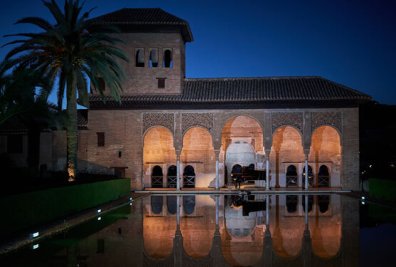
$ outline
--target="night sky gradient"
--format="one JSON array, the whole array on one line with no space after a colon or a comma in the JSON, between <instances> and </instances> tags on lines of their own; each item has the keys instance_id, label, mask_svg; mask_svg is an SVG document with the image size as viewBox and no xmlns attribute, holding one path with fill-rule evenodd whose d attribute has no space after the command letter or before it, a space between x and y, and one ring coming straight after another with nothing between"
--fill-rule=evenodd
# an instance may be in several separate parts
<instances>
[{"instance_id":1,"label":"night sky gradient","mask_svg":"<svg viewBox=\"0 0 396 267\"><path fill-rule=\"evenodd\" d=\"M330 1L314 0L310 1L298 0L136 0L87 0L85 8L97 7L92 14L96 16L125 7L159 7L189 22L195 41L187 44L186 59L187 77L239 77L284 76L321 76L368 94L381 103L388 104L396 104L396 1L390 0L334 0ZM49 19L50 15L40 0L1 1L0 16L0 35L15 33L36 31L36 28L25 25L12 25L17 19L28 16L41 16ZM1 59L9 51L10 47L2 47L0 51ZM4 44L12 38L2 38L0 43Z\"/></svg>"}]
</instances>

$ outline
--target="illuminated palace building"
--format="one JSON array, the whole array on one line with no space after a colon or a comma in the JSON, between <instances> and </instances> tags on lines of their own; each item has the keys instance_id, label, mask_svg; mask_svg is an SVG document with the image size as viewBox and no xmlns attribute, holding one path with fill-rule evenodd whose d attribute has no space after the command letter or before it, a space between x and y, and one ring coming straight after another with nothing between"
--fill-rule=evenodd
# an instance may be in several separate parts
<instances>
[{"instance_id":1,"label":"illuminated palace building","mask_svg":"<svg viewBox=\"0 0 396 267\"><path fill-rule=\"evenodd\" d=\"M114 101L103 83L104 98L94 91L90 96L89 111L80 113L79 124L78 168L82 172L115 174L122 177L131 177L131 188L138 189L153 187L197 188L220 187L232 184L232 177L243 176L243 179L257 186L265 186L264 178L269 175L271 187L304 187L307 168L309 187L339 187L356 190L359 183L359 125L358 110L361 103L368 101L371 97L321 77L208 78L185 78L186 44L194 40L188 22L160 9L130 9L126 8L95 18L95 22L119 26L122 32L116 34L124 41L122 47L130 58L129 63L122 63L125 68L126 78L124 82L121 103ZM57 149L55 145L64 144L64 132L52 133L52 150L41 157L41 163L54 170L65 167L66 158L62 149Z\"/></svg>"}]
</instances>

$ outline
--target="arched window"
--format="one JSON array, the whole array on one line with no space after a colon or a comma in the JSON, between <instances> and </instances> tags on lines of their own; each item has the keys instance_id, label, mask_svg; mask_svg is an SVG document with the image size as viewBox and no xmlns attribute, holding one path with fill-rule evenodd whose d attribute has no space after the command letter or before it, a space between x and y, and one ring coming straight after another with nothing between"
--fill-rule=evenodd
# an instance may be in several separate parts
<instances>
[{"instance_id":1,"label":"arched window","mask_svg":"<svg viewBox=\"0 0 396 267\"><path fill-rule=\"evenodd\" d=\"M172 51L169 49L165 49L164 52L163 63L163 67L168 68L173 68L173 64Z\"/></svg>"},{"instance_id":2,"label":"arched window","mask_svg":"<svg viewBox=\"0 0 396 267\"><path fill-rule=\"evenodd\" d=\"M329 179L330 181L329 171L326 165L321 165L319 169L318 178L318 186L321 187L329 187Z\"/></svg>"},{"instance_id":3,"label":"arched window","mask_svg":"<svg viewBox=\"0 0 396 267\"><path fill-rule=\"evenodd\" d=\"M144 49L140 48L136 49L135 59L136 61L136 67L144 67Z\"/></svg>"},{"instance_id":4,"label":"arched window","mask_svg":"<svg viewBox=\"0 0 396 267\"><path fill-rule=\"evenodd\" d=\"M309 186L313 186L313 171L311 166L309 164L308 167L308 184ZM303 185L305 188L305 166L304 166L302 175Z\"/></svg>"},{"instance_id":5,"label":"arched window","mask_svg":"<svg viewBox=\"0 0 396 267\"><path fill-rule=\"evenodd\" d=\"M162 188L163 186L163 175L162 168L159 166L157 165L153 167L151 178L152 180L152 187L155 188Z\"/></svg>"},{"instance_id":6,"label":"arched window","mask_svg":"<svg viewBox=\"0 0 396 267\"><path fill-rule=\"evenodd\" d=\"M296 166L292 165L290 165L287 167L286 176L286 185L287 187L292 186L297 186L297 170Z\"/></svg>"},{"instance_id":7,"label":"arched window","mask_svg":"<svg viewBox=\"0 0 396 267\"><path fill-rule=\"evenodd\" d=\"M183 187L187 187L194 188L195 186L195 173L194 169L191 165L187 165L184 169L183 176Z\"/></svg>"},{"instance_id":8,"label":"arched window","mask_svg":"<svg viewBox=\"0 0 396 267\"><path fill-rule=\"evenodd\" d=\"M176 188L177 184L177 169L175 165L171 165L170 167L169 165L167 176L167 187L170 188Z\"/></svg>"},{"instance_id":9,"label":"arched window","mask_svg":"<svg viewBox=\"0 0 396 267\"><path fill-rule=\"evenodd\" d=\"M152 49L150 50L149 59L149 66L150 68L154 68L158 67L158 50L156 49Z\"/></svg>"}]
</instances>

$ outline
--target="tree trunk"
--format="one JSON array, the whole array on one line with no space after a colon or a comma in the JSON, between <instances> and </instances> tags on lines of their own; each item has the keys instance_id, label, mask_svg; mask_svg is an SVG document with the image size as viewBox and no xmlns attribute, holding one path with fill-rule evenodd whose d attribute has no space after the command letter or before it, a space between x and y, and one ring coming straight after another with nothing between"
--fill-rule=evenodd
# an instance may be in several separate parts
<instances>
[{"instance_id":1,"label":"tree trunk","mask_svg":"<svg viewBox=\"0 0 396 267\"><path fill-rule=\"evenodd\" d=\"M76 90L76 84L75 79L73 74L69 74L70 76L67 82L67 125L66 129L67 141L67 160L68 182L74 182L77 175L77 133L78 135L77 128L77 113Z\"/></svg>"}]
</instances>

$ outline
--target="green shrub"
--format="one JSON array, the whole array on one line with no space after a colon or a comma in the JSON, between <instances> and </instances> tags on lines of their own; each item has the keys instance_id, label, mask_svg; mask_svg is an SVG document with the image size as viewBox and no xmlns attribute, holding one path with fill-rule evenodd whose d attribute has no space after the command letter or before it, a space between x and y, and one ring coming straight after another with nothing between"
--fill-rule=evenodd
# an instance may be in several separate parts
<instances>
[{"instance_id":1,"label":"green shrub","mask_svg":"<svg viewBox=\"0 0 396 267\"><path fill-rule=\"evenodd\" d=\"M77 212L109 202L130 194L130 179L116 179L112 180L84 184L80 184L32 192L16 195L7 196L0 199L0 209L2 213L2 218L0 221L0 236L7 235L22 230L58 219L60 219Z\"/></svg>"},{"instance_id":2,"label":"green shrub","mask_svg":"<svg viewBox=\"0 0 396 267\"><path fill-rule=\"evenodd\" d=\"M387 201L392 201L392 202L396 201L396 182L391 180L373 179L369 179L369 195L376 198Z\"/></svg>"}]
</instances>

